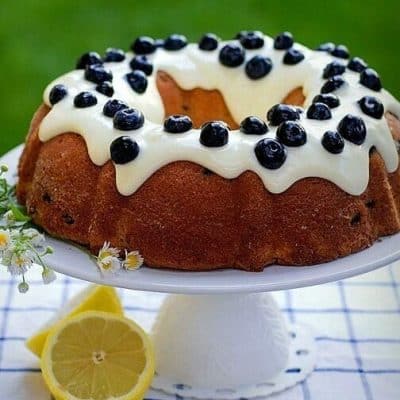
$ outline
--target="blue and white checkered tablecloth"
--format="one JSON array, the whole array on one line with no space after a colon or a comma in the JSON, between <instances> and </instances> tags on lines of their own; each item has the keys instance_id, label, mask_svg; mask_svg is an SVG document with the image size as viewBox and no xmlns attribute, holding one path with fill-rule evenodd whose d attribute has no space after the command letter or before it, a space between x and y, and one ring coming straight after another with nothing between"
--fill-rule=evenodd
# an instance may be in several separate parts
<instances>
[{"instance_id":1,"label":"blue and white checkered tablecloth","mask_svg":"<svg viewBox=\"0 0 400 400\"><path fill-rule=\"evenodd\" d=\"M278 400L302 399L307 400L359 400L400 400L400 263L349 280L302 289L279 292L274 294L288 321L306 323L314 328L318 349L318 356L315 371L307 381L270 398ZM49 400L50 396L43 383L37 359L24 346L24 341L48 319L74 294L88 284L82 281L62 276L52 285L44 287L38 279L32 282L30 291L24 295L19 294L16 286L5 272L0 271L0 400ZM119 290L128 315L148 330L163 299L163 294ZM146 399L171 400L176 398L149 390Z\"/></svg>"}]
</instances>

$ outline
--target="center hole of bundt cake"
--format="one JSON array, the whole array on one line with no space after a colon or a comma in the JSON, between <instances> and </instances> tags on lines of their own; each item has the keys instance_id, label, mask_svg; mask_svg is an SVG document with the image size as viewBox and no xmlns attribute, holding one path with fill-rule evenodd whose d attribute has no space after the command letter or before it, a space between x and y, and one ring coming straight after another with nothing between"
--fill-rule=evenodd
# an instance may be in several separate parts
<instances>
[{"instance_id":1,"label":"center hole of bundt cake","mask_svg":"<svg viewBox=\"0 0 400 400\"><path fill-rule=\"evenodd\" d=\"M215 120L221 120L227 123L231 129L236 129L239 127L237 122L233 118L225 102L221 93L217 90L208 90L197 88L190 90L184 90L179 87L172 77L163 71L157 72L157 87L163 102L165 113L165 117L176 114L188 115L192 120L195 127L198 128L205 122ZM302 106L305 99L301 86L292 90L282 101L282 103L298 106Z\"/></svg>"}]
</instances>

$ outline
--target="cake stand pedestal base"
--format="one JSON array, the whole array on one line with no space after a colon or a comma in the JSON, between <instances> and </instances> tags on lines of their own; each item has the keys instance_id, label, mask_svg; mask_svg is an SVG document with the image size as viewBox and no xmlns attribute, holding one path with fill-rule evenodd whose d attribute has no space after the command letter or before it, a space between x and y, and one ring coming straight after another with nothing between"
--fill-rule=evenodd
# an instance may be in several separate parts
<instances>
[{"instance_id":1,"label":"cake stand pedestal base","mask_svg":"<svg viewBox=\"0 0 400 400\"><path fill-rule=\"evenodd\" d=\"M285 389L305 379L314 368L315 360L315 349L314 340L306 328L298 325L287 327L280 311L273 297L267 293L255 294L201 295L169 295L161 308L153 328L153 334L156 356L156 376L151 387L171 394L202 399L228 399L249 398L268 395Z\"/></svg>"}]
</instances>

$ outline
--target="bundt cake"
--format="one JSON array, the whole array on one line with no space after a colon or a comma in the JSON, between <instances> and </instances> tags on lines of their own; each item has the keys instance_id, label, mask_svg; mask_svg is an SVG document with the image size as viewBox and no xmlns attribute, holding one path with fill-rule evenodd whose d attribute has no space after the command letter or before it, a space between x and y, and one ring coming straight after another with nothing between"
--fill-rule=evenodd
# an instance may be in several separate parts
<instances>
[{"instance_id":1,"label":"bundt cake","mask_svg":"<svg viewBox=\"0 0 400 400\"><path fill-rule=\"evenodd\" d=\"M242 31L232 41L222 41L212 34L205 34L198 43L188 44L184 36L175 34L162 41L143 36L135 40L128 54L119 49L108 49L103 57L94 52L86 53L79 59L75 70L62 76L48 86L44 93L44 102L34 116L19 165L18 200L25 205L34 222L50 234L89 247L95 254L106 240L117 248L140 251L149 267L199 271L230 267L258 272L269 264L304 265L326 262L366 248L379 238L400 231L400 177L397 148L400 132L400 104L382 87L379 75L359 57L351 58L345 46L325 43L313 51L295 42L287 31L272 39L257 31Z\"/></svg>"}]
</instances>

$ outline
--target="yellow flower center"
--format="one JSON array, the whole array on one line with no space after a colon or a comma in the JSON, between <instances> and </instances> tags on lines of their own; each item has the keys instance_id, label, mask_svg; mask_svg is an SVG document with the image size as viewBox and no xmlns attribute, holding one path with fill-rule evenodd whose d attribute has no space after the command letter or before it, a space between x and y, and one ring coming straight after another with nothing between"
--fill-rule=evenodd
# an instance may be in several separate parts
<instances>
[{"instance_id":1,"label":"yellow flower center","mask_svg":"<svg viewBox=\"0 0 400 400\"><path fill-rule=\"evenodd\" d=\"M101 250L99 255L99 259L102 260L106 258L107 257L112 256L112 253L108 250Z\"/></svg>"},{"instance_id":2,"label":"yellow flower center","mask_svg":"<svg viewBox=\"0 0 400 400\"><path fill-rule=\"evenodd\" d=\"M111 261L107 262L102 262L102 267L104 270L108 270L111 269L112 265Z\"/></svg>"},{"instance_id":3,"label":"yellow flower center","mask_svg":"<svg viewBox=\"0 0 400 400\"><path fill-rule=\"evenodd\" d=\"M17 256L15 260L15 264L19 267L23 266L25 264L25 260L22 258L18 256Z\"/></svg>"},{"instance_id":4,"label":"yellow flower center","mask_svg":"<svg viewBox=\"0 0 400 400\"><path fill-rule=\"evenodd\" d=\"M1 232L0 235L0 246L6 246L8 243L9 239L7 234L3 232Z\"/></svg>"},{"instance_id":5,"label":"yellow flower center","mask_svg":"<svg viewBox=\"0 0 400 400\"><path fill-rule=\"evenodd\" d=\"M140 266L141 262L138 255L134 254L130 254L132 255L128 255L125 261L125 264L126 268L131 269L135 269Z\"/></svg>"}]
</instances>

